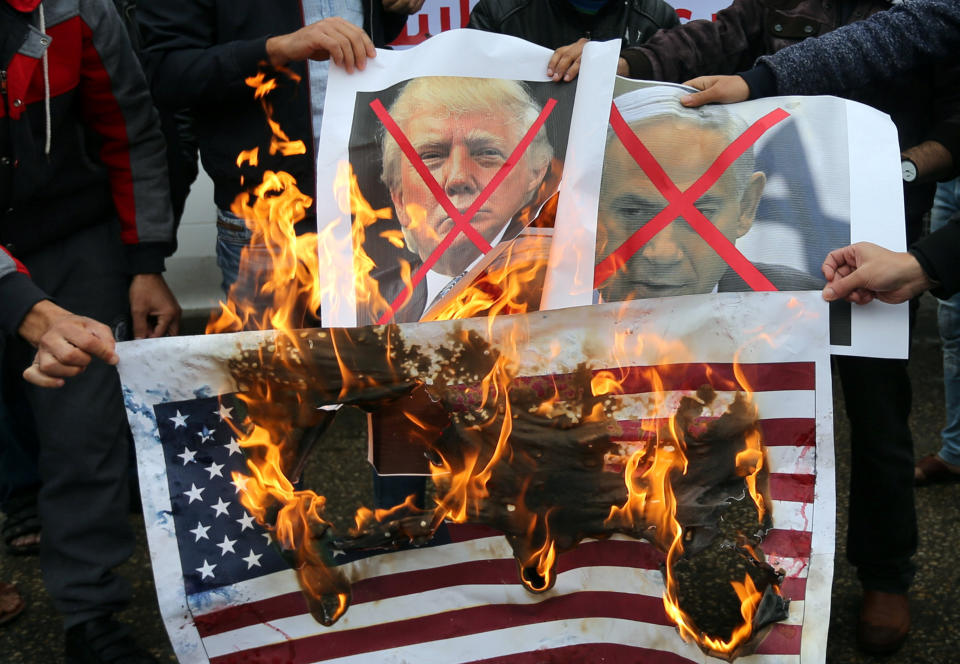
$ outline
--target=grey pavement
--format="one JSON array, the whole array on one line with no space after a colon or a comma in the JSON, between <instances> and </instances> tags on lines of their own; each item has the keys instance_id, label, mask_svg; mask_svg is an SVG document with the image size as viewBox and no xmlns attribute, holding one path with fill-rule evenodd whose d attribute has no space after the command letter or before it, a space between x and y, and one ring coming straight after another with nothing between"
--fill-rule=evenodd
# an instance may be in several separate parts
<instances>
[{"instance_id":1,"label":"grey pavement","mask_svg":"<svg viewBox=\"0 0 960 664\"><path fill-rule=\"evenodd\" d=\"M834 390L838 509L837 528L838 553L836 560L827 655L828 663L858 664L878 661L915 664L952 664L960 661L960 606L956 590L960 582L960 484L924 488L917 491L917 505L921 545L916 560L918 571L912 595L913 629L901 653L882 659L859 654L853 641L861 592L853 570L842 555L846 531L846 506L849 471L849 436L838 386ZM16 581L30 605L16 621L0 628L0 664L62 662L62 634L60 622L42 585L36 557L19 558L0 553L0 579ZM914 392L912 423L917 456L936 451L943 419L943 398L939 342L936 332L935 300L925 295L914 340L910 368ZM140 641L163 662L176 662L158 612L142 520L131 516L139 540L133 558L119 570L134 584L134 601L121 618L133 625ZM330 504L348 505L366 500L370 476L362 461L346 469L329 462L347 449L362 450L361 419L348 417L338 424L340 433L328 459L316 459L310 472L321 473L323 468L336 468L327 485L336 494Z\"/></svg>"}]
</instances>

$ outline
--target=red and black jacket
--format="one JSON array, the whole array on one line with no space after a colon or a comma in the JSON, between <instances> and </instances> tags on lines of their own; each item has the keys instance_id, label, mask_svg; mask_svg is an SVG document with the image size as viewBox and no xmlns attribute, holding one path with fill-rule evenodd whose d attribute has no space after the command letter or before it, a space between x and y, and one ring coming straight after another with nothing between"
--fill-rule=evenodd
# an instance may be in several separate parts
<instances>
[{"instance_id":1,"label":"red and black jacket","mask_svg":"<svg viewBox=\"0 0 960 664\"><path fill-rule=\"evenodd\" d=\"M131 274L161 272L173 235L162 134L143 74L124 28L111 0L0 0L0 187L0 246L27 262L30 254L80 230L118 218ZM13 258L0 255L0 328L9 329L28 308L23 273L10 268ZM37 292L29 291L30 306L38 299Z\"/></svg>"}]
</instances>

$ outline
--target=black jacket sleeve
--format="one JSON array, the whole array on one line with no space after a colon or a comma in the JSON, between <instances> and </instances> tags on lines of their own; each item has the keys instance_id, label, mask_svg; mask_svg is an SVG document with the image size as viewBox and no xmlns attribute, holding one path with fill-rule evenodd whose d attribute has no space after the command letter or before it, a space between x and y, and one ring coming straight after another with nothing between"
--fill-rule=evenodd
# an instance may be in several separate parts
<instances>
[{"instance_id":1,"label":"black jacket sleeve","mask_svg":"<svg viewBox=\"0 0 960 664\"><path fill-rule=\"evenodd\" d=\"M953 216L946 225L917 242L909 250L917 259L926 274L933 280L940 283L937 287L931 289L931 293L939 298L944 299L960 292L960 213Z\"/></svg>"},{"instance_id":2,"label":"black jacket sleeve","mask_svg":"<svg viewBox=\"0 0 960 664\"><path fill-rule=\"evenodd\" d=\"M259 63L266 60L266 41L271 35L265 34L259 37L218 43L217 29L218 21L216 0L153 0L138 4L138 17L144 40L143 56L154 96L160 105L175 108L183 108L219 101L228 103L232 100L249 98L250 90L244 81L246 77L256 74Z\"/></svg>"}]
</instances>

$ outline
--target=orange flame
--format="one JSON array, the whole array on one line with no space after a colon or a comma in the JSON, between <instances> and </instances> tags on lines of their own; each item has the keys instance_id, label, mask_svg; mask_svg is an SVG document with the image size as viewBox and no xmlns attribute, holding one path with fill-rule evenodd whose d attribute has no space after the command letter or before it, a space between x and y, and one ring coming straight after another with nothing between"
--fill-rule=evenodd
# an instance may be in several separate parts
<instances>
[{"instance_id":1,"label":"orange flame","mask_svg":"<svg viewBox=\"0 0 960 664\"><path fill-rule=\"evenodd\" d=\"M296 235L295 226L313 203L288 173L267 171L251 196L240 195L231 208L253 231L251 246L269 255L270 267L259 266L245 250L241 262L242 281L233 287L219 315L209 323L207 332L273 329L288 343L267 348L278 353L269 360L295 366L309 350L307 337L295 330L311 317L319 318L320 300L336 301L337 294L320 279L318 249L336 252L336 219L314 234ZM240 501L261 523L270 524L279 545L297 553L300 584L316 599L336 597L335 605L310 608L327 625L341 616L349 604L349 590L344 580L326 563L312 541L332 528L325 515L326 500L312 491L296 489L285 473L293 427L288 414L271 411L272 394L255 391L242 395L252 418L237 435L248 454L249 476L234 475L235 482L244 485ZM715 653L731 653L753 635L753 620L761 595L750 576L732 584L741 602L742 623L727 640L701 633L679 605L673 565L684 553L684 530L678 519L674 481L688 472L686 437L673 412L665 423L655 415L642 421L642 439L623 464L627 501L611 507L605 525L628 532L642 524L650 529L649 539L667 554L664 607L682 635ZM445 518L462 523L479 513L490 492L488 484L498 464L510 462L514 454L510 441L517 413L511 399L524 332L520 318L473 389L479 402L478 417L466 429L491 434L496 442L489 454L466 448L457 460L440 457L430 470L437 489L436 506L420 523L436 525ZM532 233L507 244L427 315L434 321L486 316L490 335L497 316L537 310L549 249L550 235ZM376 320L390 308L373 276L376 264L362 249L371 231L396 248L404 246L400 231L375 231L376 223L391 216L390 209L374 210L363 196L349 163L340 165L333 191L341 211L352 218L350 235L357 303ZM550 528L550 511L538 513L519 502L505 507L514 521L525 525L524 557L518 560L523 582L534 592L552 588L558 553L570 544L559 546ZM607 368L592 375L583 411L574 417L581 422L607 422L610 403L623 398L629 371L621 367L619 372ZM761 436L754 430L734 461L763 521L767 510L758 481L765 464ZM262 72L246 80L262 104L273 133L270 154L304 154L304 142L290 139L273 119L267 96L278 84ZM628 359L645 356L647 344L656 344L665 365L685 350L663 340L618 333L612 343L618 357L629 367ZM415 509L411 498L390 510L359 509L355 516L355 534ZM658 371L644 370L652 389L647 410L656 413L675 411ZM339 349L352 340L345 334L333 338L342 379L342 396L369 379L343 362ZM562 400L556 381L552 391L531 412L550 419ZM238 155L237 166L259 163L255 148ZM736 363L739 386L749 401L750 387ZM423 431L431 427L414 413L404 415ZM410 265L401 265L404 280L410 281ZM557 341L551 351L557 357L564 350ZM552 214L555 201L544 208Z\"/></svg>"}]
</instances>

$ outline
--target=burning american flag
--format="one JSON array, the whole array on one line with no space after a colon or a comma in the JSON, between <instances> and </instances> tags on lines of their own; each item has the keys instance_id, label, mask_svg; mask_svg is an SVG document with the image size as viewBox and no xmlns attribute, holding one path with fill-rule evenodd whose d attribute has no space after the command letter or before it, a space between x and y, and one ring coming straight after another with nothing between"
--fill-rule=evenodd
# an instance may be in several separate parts
<instances>
[{"instance_id":1,"label":"burning american flag","mask_svg":"<svg viewBox=\"0 0 960 664\"><path fill-rule=\"evenodd\" d=\"M601 541L588 539L554 559L555 583L542 593L532 593L520 583L515 551L503 535L485 525L442 523L428 545L384 552L341 546L328 562L349 584L349 609L329 628L316 620L293 567L299 565L243 504L243 493L255 472L245 460L251 449L241 443L243 402L231 396L239 389L237 366L277 344L273 333L247 333L123 344L121 368L128 408L137 441L149 536L162 608L178 656L185 662L541 662L545 661L700 662L711 658L681 636L663 601L665 553L652 544L620 533ZM552 408L560 408L581 359L590 355L590 377L616 375L621 387L615 397L618 428L603 459L611 471L685 398L697 397L705 405L685 426L692 431L729 411L744 383L749 385L764 445L772 526L760 544L766 563L783 574L779 592L790 601L787 617L762 631L748 662L815 662L824 660L833 546L832 441L824 322L812 313L819 305L816 295L732 294L719 297L592 307L589 318L574 310L499 318L491 337L502 344L507 326L522 321L516 381L535 391L548 375L557 392ZM400 338L436 350L453 325L486 331L487 320L400 325ZM680 581L679 600L701 621L710 614L688 600L697 594ZM676 351L694 338L696 350ZM624 358L624 338L636 343ZM669 332L670 344L655 343Z\"/></svg>"}]
</instances>

